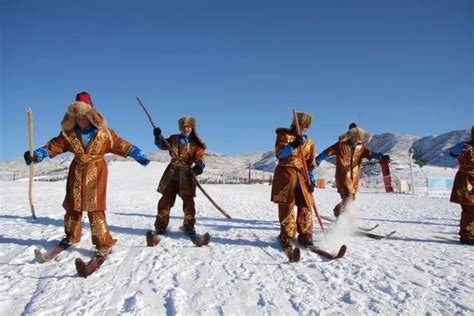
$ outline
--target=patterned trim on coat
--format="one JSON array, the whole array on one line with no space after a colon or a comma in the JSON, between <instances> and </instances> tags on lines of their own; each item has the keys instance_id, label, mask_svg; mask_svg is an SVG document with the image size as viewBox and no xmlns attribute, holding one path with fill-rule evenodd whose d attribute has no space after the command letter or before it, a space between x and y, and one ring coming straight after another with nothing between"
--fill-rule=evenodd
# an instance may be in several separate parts
<instances>
[{"instance_id":1,"label":"patterned trim on coat","mask_svg":"<svg viewBox=\"0 0 474 316\"><path fill-rule=\"evenodd\" d=\"M87 171L85 187L86 191L86 205L85 209L89 211L95 211L97 208L97 168L95 163L87 165Z\"/></svg>"},{"instance_id":2,"label":"patterned trim on coat","mask_svg":"<svg viewBox=\"0 0 474 316\"><path fill-rule=\"evenodd\" d=\"M74 210L77 211L82 211L82 198L81 200L82 194L82 173L84 166L81 164L76 164L74 170L74 179L73 190L74 206Z\"/></svg>"},{"instance_id":3,"label":"patterned trim on coat","mask_svg":"<svg viewBox=\"0 0 474 316\"><path fill-rule=\"evenodd\" d=\"M120 146L120 150L125 153L126 153L127 157L128 156L133 147L134 146L129 143L123 140L122 141L119 146Z\"/></svg>"},{"instance_id":4,"label":"patterned trim on coat","mask_svg":"<svg viewBox=\"0 0 474 316\"><path fill-rule=\"evenodd\" d=\"M291 185L289 182L278 194L274 195L273 200L273 202L278 203L288 203L290 194L291 194Z\"/></svg>"},{"instance_id":5,"label":"patterned trim on coat","mask_svg":"<svg viewBox=\"0 0 474 316\"><path fill-rule=\"evenodd\" d=\"M85 153L84 148L82 145L81 141L80 141L75 133L76 132L70 132L68 138L69 141L73 149L73 152L76 153Z\"/></svg>"},{"instance_id":6,"label":"patterned trim on coat","mask_svg":"<svg viewBox=\"0 0 474 316\"><path fill-rule=\"evenodd\" d=\"M108 134L103 131L99 131L93 141L90 145L88 149L88 154L97 154L100 152L101 148L108 137Z\"/></svg>"}]
</instances>

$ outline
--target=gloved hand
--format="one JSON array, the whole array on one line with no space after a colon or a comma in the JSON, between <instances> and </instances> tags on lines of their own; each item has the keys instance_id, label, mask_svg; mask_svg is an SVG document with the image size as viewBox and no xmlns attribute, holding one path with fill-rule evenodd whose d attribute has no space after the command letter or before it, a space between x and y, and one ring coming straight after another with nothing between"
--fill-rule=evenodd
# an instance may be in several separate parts
<instances>
[{"instance_id":1,"label":"gloved hand","mask_svg":"<svg viewBox=\"0 0 474 316\"><path fill-rule=\"evenodd\" d=\"M188 172L190 176L196 176L202 174L205 166L206 165L202 162L200 161L196 163L193 168L191 168Z\"/></svg>"},{"instance_id":2,"label":"gloved hand","mask_svg":"<svg viewBox=\"0 0 474 316\"><path fill-rule=\"evenodd\" d=\"M450 149L449 153L451 157L455 157L455 158L459 156L467 148L468 144L469 143L463 142L462 142L455 145Z\"/></svg>"},{"instance_id":3,"label":"gloved hand","mask_svg":"<svg viewBox=\"0 0 474 316\"><path fill-rule=\"evenodd\" d=\"M302 145L306 140L306 135L297 135L294 141L290 143L291 146L295 148L296 148Z\"/></svg>"},{"instance_id":4,"label":"gloved hand","mask_svg":"<svg viewBox=\"0 0 474 316\"><path fill-rule=\"evenodd\" d=\"M129 156L133 158L139 163L143 166L145 166L149 164L150 162L147 155L139 148L135 146L134 145L132 149L129 153Z\"/></svg>"},{"instance_id":5,"label":"gloved hand","mask_svg":"<svg viewBox=\"0 0 474 316\"><path fill-rule=\"evenodd\" d=\"M37 163L43 160L42 159L42 158L38 156L37 157L33 151L33 156L30 155L30 151L26 151L24 154L24 159L27 166L28 164L28 166L32 163Z\"/></svg>"},{"instance_id":6,"label":"gloved hand","mask_svg":"<svg viewBox=\"0 0 474 316\"><path fill-rule=\"evenodd\" d=\"M390 160L391 160L389 155L388 154L384 154L381 158L380 160L384 162L390 162Z\"/></svg>"},{"instance_id":7,"label":"gloved hand","mask_svg":"<svg viewBox=\"0 0 474 316\"><path fill-rule=\"evenodd\" d=\"M150 160L146 157L139 157L135 160L143 166L147 166L150 162Z\"/></svg>"},{"instance_id":8,"label":"gloved hand","mask_svg":"<svg viewBox=\"0 0 474 316\"><path fill-rule=\"evenodd\" d=\"M159 127L155 127L153 131L154 136L156 137L160 137L162 132L160 128Z\"/></svg>"},{"instance_id":9,"label":"gloved hand","mask_svg":"<svg viewBox=\"0 0 474 316\"><path fill-rule=\"evenodd\" d=\"M309 186L308 189L309 192L312 193L313 193L316 185L314 185L316 184L312 182Z\"/></svg>"},{"instance_id":10,"label":"gloved hand","mask_svg":"<svg viewBox=\"0 0 474 316\"><path fill-rule=\"evenodd\" d=\"M192 169L192 171L196 176L201 174L203 173L204 165L202 164L196 164Z\"/></svg>"}]
</instances>

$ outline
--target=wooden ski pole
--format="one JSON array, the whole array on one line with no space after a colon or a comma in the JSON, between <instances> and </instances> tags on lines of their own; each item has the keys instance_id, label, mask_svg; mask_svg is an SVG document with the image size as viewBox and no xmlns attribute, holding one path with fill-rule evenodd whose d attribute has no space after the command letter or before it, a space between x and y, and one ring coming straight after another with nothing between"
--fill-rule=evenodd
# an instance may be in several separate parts
<instances>
[{"instance_id":1,"label":"wooden ski pole","mask_svg":"<svg viewBox=\"0 0 474 316\"><path fill-rule=\"evenodd\" d=\"M156 125L153 120L150 114L144 105L139 97L136 97L137 100L140 105L144 111L148 118L150 122L154 129L155 127L156 129Z\"/></svg>"},{"instance_id":2,"label":"wooden ski pole","mask_svg":"<svg viewBox=\"0 0 474 316\"><path fill-rule=\"evenodd\" d=\"M301 146L297 149L301 149L300 151L304 174L306 182L308 189L311 183L311 182L309 178L309 175L305 157L304 158L304 153L302 149ZM293 108L293 114L295 125L296 131L298 135L301 135L301 132L297 115L297 111ZM322 231L324 232L325 230L320 216L316 206L316 202L314 200L313 209L315 214L317 218L320 225ZM310 194L312 195L311 191Z\"/></svg>"},{"instance_id":3,"label":"wooden ski pole","mask_svg":"<svg viewBox=\"0 0 474 316\"><path fill-rule=\"evenodd\" d=\"M29 153L31 157L33 157L34 145L33 124L33 120L32 109L28 107L27 111L29 138ZM29 166L29 203L33 219L37 219L36 218L33 201L33 183L34 171L33 162L31 162Z\"/></svg>"},{"instance_id":4,"label":"wooden ski pole","mask_svg":"<svg viewBox=\"0 0 474 316\"><path fill-rule=\"evenodd\" d=\"M192 178L194 182L201 191L208 199L225 217L229 219L232 219L230 215L219 206L209 195L202 187L194 175L192 175Z\"/></svg>"},{"instance_id":5,"label":"wooden ski pole","mask_svg":"<svg viewBox=\"0 0 474 316\"><path fill-rule=\"evenodd\" d=\"M201 191L208 199L226 218L231 219L231 216L218 205L202 187L194 175L191 175L192 180ZM168 149L172 158L177 159L175 160L181 161L181 160L176 153L172 151L171 147L167 140L161 135L160 139L165 145ZM146 114L153 128L157 128L150 114L143 103L140 99L141 98L137 97L137 100L140 105Z\"/></svg>"}]
</instances>

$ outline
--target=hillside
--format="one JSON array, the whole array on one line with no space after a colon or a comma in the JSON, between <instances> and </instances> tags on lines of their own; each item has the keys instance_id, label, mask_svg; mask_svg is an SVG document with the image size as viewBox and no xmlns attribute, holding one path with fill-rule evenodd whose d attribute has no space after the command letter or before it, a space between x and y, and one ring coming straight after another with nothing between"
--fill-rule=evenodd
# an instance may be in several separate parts
<instances>
[{"instance_id":1,"label":"hillside","mask_svg":"<svg viewBox=\"0 0 474 316\"><path fill-rule=\"evenodd\" d=\"M453 131L440 135L435 135L424 137L410 135L387 133L377 135L366 145L372 150L389 154L392 159L391 168L394 181L398 179L410 180L410 150L413 150L414 160L423 161L424 168L414 164L415 183L419 187L426 186L426 176L447 176L452 177L456 171L457 160L449 156L448 149L458 142L467 140L470 136L470 130L466 130ZM252 169L252 179L262 181L269 181L277 162L273 151L233 156L229 156L210 152L206 153L206 171L201 177L202 182L235 182L244 183L248 178L249 163ZM72 156L64 155L53 159L49 159L35 166L35 175L39 181L61 180L66 178ZM0 162L0 180L18 179L27 177L27 169L22 159L17 159ZM362 177L368 181L362 181L361 185L371 187L382 187L379 165L375 162L365 162ZM318 176L325 179L331 186L334 180L334 160L329 159L317 169ZM170 159L167 152L161 151L148 154L152 161L167 163ZM108 154L105 159L109 162L130 160Z\"/></svg>"}]
</instances>

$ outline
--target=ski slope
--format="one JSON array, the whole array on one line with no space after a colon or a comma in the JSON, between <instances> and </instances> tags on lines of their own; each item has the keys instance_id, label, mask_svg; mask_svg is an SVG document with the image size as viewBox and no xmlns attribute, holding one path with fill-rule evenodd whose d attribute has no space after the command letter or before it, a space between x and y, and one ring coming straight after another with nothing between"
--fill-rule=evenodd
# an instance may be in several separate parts
<instances>
[{"instance_id":1,"label":"ski slope","mask_svg":"<svg viewBox=\"0 0 474 316\"><path fill-rule=\"evenodd\" d=\"M179 198L173 210L168 234L156 248L147 248L145 242L145 232L153 227L159 195L155 189L166 164L154 161L146 168L130 161L117 161L109 164L108 220L113 236L119 240L111 256L98 271L85 280L75 272L75 257L90 258L93 254L87 215L83 221L83 237L81 242L52 261L44 264L35 263L33 253L35 248L49 249L63 236L63 210L61 206L65 191L65 182L34 182L34 202L38 219L32 222L28 202L28 181L0 181L0 315L7 315L297 315L338 314L359 315L390 314L413 315L468 315L474 313L474 248L456 243L460 206L448 202L448 198L370 193L358 193L354 214L361 226L380 225L375 232L398 231L393 238L379 241L348 234L350 229L340 223L335 226L327 224L328 234L323 237L315 219L315 239L319 245L333 251L342 243L348 244L346 257L336 261L329 261L303 249L301 262L290 264L276 241L279 230L276 205L270 202L270 185L203 185L209 194L234 218L230 221L223 217L199 191L196 199L198 232L210 231L212 237L209 246L197 249L179 230L183 217ZM315 195L320 212L328 216L340 197L333 189L316 190Z\"/></svg>"}]
</instances>

